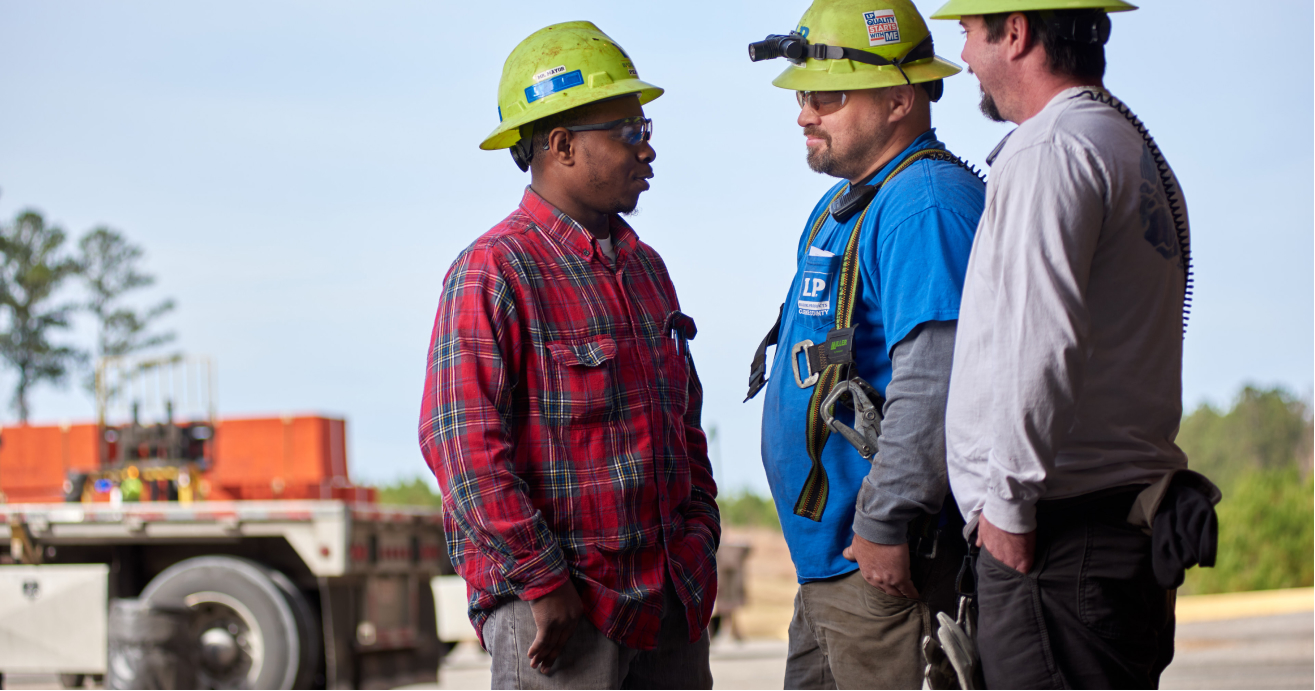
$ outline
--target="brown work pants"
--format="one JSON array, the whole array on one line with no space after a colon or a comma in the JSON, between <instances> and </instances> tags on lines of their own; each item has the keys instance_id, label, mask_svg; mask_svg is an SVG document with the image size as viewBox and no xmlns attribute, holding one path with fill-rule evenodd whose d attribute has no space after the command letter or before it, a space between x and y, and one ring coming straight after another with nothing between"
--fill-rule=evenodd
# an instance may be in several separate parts
<instances>
[{"instance_id":1,"label":"brown work pants","mask_svg":"<svg viewBox=\"0 0 1315 691\"><path fill-rule=\"evenodd\" d=\"M789 643L784 684L785 689L921 689L925 661L921 652L922 637L932 634L937 610L953 614L957 599L955 583L967 547L955 528L943 533L934 557L911 555L913 581L923 600L915 600L889 595L866 582L858 570L832 579L802 583L795 599L793 618L789 628Z\"/></svg>"}]
</instances>

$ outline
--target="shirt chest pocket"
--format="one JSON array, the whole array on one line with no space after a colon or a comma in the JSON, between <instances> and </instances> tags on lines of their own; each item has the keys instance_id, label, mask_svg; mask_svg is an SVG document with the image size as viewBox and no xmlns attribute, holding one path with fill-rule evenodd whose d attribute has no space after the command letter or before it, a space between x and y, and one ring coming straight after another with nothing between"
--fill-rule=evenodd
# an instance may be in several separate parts
<instances>
[{"instance_id":1,"label":"shirt chest pocket","mask_svg":"<svg viewBox=\"0 0 1315 691\"><path fill-rule=\"evenodd\" d=\"M828 330L834 327L838 277L838 272L842 259L838 256L827 257L813 256L806 256L796 294L796 321L810 330Z\"/></svg>"},{"instance_id":2,"label":"shirt chest pocket","mask_svg":"<svg viewBox=\"0 0 1315 691\"><path fill-rule=\"evenodd\" d=\"M539 395L539 407L545 419L552 424L563 424L612 421L618 419L620 410L618 389L615 375L617 344L611 336L604 335L587 339L547 343L552 362L546 373L548 380Z\"/></svg>"}]
</instances>

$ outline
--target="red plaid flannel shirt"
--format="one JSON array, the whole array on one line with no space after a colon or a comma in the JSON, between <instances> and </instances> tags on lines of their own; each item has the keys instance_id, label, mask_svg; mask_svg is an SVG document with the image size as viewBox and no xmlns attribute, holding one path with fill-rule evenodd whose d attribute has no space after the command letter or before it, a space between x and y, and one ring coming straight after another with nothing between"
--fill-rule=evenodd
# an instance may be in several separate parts
<instances>
[{"instance_id":1,"label":"red plaid flannel shirt","mask_svg":"<svg viewBox=\"0 0 1315 691\"><path fill-rule=\"evenodd\" d=\"M468 585L471 618L478 632L495 607L513 598L532 600L552 591L571 577L580 591L587 619L610 639L635 649L654 649L662 612L664 586L670 581L686 609L691 641L698 639L709 621L716 592L715 554L720 537L716 492L700 422L702 390L685 342L694 335L694 322L682 314L664 262L620 218L612 218L612 236L617 258L613 267L587 231L527 188L519 208L460 254L446 277L432 337L419 432L421 448L440 485L445 507L444 523L453 564Z\"/></svg>"}]
</instances>

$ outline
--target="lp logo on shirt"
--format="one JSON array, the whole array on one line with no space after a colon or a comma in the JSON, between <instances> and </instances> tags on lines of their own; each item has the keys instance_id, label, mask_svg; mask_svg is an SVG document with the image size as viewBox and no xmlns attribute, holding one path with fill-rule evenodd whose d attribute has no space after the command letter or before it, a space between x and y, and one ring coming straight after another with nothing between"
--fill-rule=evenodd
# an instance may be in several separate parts
<instances>
[{"instance_id":1,"label":"lp logo on shirt","mask_svg":"<svg viewBox=\"0 0 1315 691\"><path fill-rule=\"evenodd\" d=\"M830 310L830 304L828 286L830 275L824 272L805 271L803 275L801 292L798 302L799 314L805 316L826 316Z\"/></svg>"}]
</instances>

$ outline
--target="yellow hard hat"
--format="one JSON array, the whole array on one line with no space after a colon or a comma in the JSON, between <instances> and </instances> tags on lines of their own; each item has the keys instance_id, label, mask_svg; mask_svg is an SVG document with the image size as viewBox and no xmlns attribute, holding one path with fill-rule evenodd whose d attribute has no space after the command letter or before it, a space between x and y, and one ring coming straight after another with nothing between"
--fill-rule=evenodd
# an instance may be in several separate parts
<instances>
[{"instance_id":1,"label":"yellow hard hat","mask_svg":"<svg viewBox=\"0 0 1315 691\"><path fill-rule=\"evenodd\" d=\"M931 19L958 19L964 16L1019 12L1054 10L1102 10L1106 12L1114 12L1135 10L1139 7L1120 0L950 0L931 15Z\"/></svg>"},{"instance_id":2,"label":"yellow hard hat","mask_svg":"<svg viewBox=\"0 0 1315 691\"><path fill-rule=\"evenodd\" d=\"M875 88L936 81L960 72L959 66L935 55L929 30L913 3L908 0L815 0L800 20L795 32L784 36L769 36L766 40L750 45L750 58L755 61L783 56L793 63L771 83L781 88L802 91L831 91Z\"/></svg>"},{"instance_id":3,"label":"yellow hard hat","mask_svg":"<svg viewBox=\"0 0 1315 691\"><path fill-rule=\"evenodd\" d=\"M513 147L521 138L520 129L523 125L582 105L632 93L638 94L641 106L663 94L663 89L640 80L634 65L624 50L590 21L575 21L548 26L529 36L515 48L505 62L498 90L498 110L500 123L480 145L480 149L493 150Z\"/></svg>"}]
</instances>

